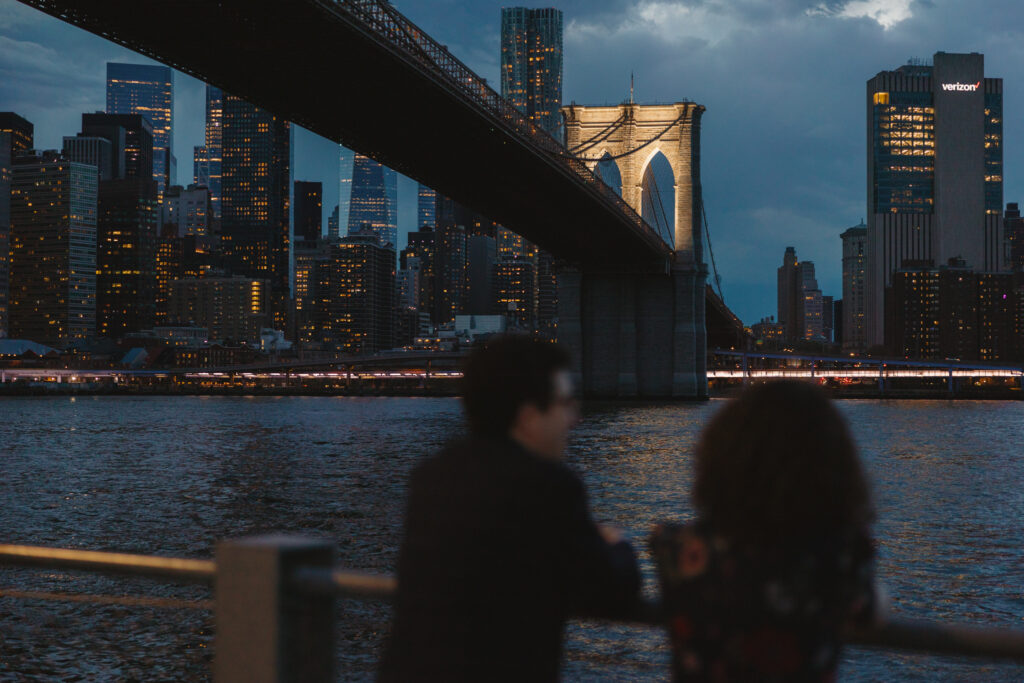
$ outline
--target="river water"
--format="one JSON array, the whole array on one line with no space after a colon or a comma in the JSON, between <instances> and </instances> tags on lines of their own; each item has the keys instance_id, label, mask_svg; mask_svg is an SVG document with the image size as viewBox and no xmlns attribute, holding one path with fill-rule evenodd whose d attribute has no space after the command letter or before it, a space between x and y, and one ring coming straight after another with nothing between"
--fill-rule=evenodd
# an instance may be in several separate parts
<instances>
[{"instance_id":1,"label":"river water","mask_svg":"<svg viewBox=\"0 0 1024 683\"><path fill-rule=\"evenodd\" d=\"M0 399L0 542L209 558L217 539L273 531L311 535L336 541L339 560L350 567L383 572L394 571L407 474L414 464L461 430L457 401L451 399L280 397L68 397ZM1020 457L1024 402L840 401L872 479L878 517L879 577L889 593L891 613L901 616L1011 628L1024 628L1024 458ZM209 589L141 579L106 578L71 572L0 568L0 681L67 680L208 681L213 639ZM617 525L643 550L647 530L654 521L690 517L691 450L698 431L721 404L588 404L568 459L586 481L596 519ZM659 628L572 624L566 647L565 680L666 680L668 649ZM1024 680L1024 666L849 648L840 667L841 680ZM369 680L390 618L386 605L347 601L339 607L339 680ZM655 592L654 574L644 552L645 591ZM106 603L67 601L67 594L101 596ZM137 603L139 597L165 601L160 608Z\"/></svg>"}]
</instances>

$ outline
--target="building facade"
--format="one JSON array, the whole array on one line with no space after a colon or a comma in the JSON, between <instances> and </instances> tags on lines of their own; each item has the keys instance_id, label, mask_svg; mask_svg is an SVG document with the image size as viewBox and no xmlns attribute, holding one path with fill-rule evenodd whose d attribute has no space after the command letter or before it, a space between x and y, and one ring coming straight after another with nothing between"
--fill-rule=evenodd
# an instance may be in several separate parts
<instances>
[{"instance_id":1,"label":"building facade","mask_svg":"<svg viewBox=\"0 0 1024 683\"><path fill-rule=\"evenodd\" d=\"M563 16L561 11L553 8L535 9L514 7L501 9L501 95L542 128L557 138L561 122L560 111L562 94L563 52Z\"/></svg>"},{"instance_id":2,"label":"building facade","mask_svg":"<svg viewBox=\"0 0 1024 683\"><path fill-rule=\"evenodd\" d=\"M347 228L349 236L362 232L363 228L368 227L379 236L383 244L391 244L397 250L397 176L396 172L361 154L354 154Z\"/></svg>"},{"instance_id":3,"label":"building facade","mask_svg":"<svg viewBox=\"0 0 1024 683\"><path fill-rule=\"evenodd\" d=\"M154 176L154 136L152 124L146 117L140 114L107 114L101 112L92 114L82 114L82 137L103 137L111 143L111 179L135 178L150 179Z\"/></svg>"},{"instance_id":4,"label":"building facade","mask_svg":"<svg viewBox=\"0 0 1024 683\"><path fill-rule=\"evenodd\" d=\"M930 261L941 265L958 258L976 272L998 272L1002 269L1003 229L1001 216L1003 185L1002 123L1003 117L1002 79L984 77L984 55L935 53L932 65L912 64L878 74L867 82L868 187L867 256L865 283L866 338L868 347L885 342L885 290L905 261Z\"/></svg>"},{"instance_id":5,"label":"building facade","mask_svg":"<svg viewBox=\"0 0 1024 683\"><path fill-rule=\"evenodd\" d=\"M111 62L107 64L106 95L106 113L111 114L139 114L146 117L151 124L153 133L153 177L157 182L158 200L162 200L164 189L176 183L176 162L173 152L174 135L173 118L173 101L174 97L173 70L166 66L117 63Z\"/></svg>"},{"instance_id":6,"label":"building facade","mask_svg":"<svg viewBox=\"0 0 1024 683\"><path fill-rule=\"evenodd\" d=\"M98 336L118 339L129 333L152 327L156 320L157 277L156 272L160 208L157 204L155 182L151 178L131 178L107 180L99 183L96 229L96 319Z\"/></svg>"},{"instance_id":7,"label":"building facade","mask_svg":"<svg viewBox=\"0 0 1024 683\"><path fill-rule=\"evenodd\" d=\"M55 151L37 154L22 154L14 160L11 186L10 274L9 305L10 336L60 348L88 342L96 333L96 233L98 177L95 167L68 161Z\"/></svg>"},{"instance_id":8,"label":"building facade","mask_svg":"<svg viewBox=\"0 0 1024 683\"><path fill-rule=\"evenodd\" d=\"M289 122L234 95L226 94L223 99L222 134L221 237L227 265L236 276L270 281L270 309L275 329L287 330L290 307L290 175L292 164L292 130Z\"/></svg>"},{"instance_id":9,"label":"building facade","mask_svg":"<svg viewBox=\"0 0 1024 683\"><path fill-rule=\"evenodd\" d=\"M294 181L294 236L296 241L301 240L308 243L313 243L322 238L322 182Z\"/></svg>"},{"instance_id":10,"label":"building facade","mask_svg":"<svg viewBox=\"0 0 1024 683\"><path fill-rule=\"evenodd\" d=\"M432 189L422 184L418 184L418 191L417 220L416 226L417 230L427 225L432 228L436 226L436 213L437 193Z\"/></svg>"},{"instance_id":11,"label":"building facade","mask_svg":"<svg viewBox=\"0 0 1024 683\"><path fill-rule=\"evenodd\" d=\"M186 188L179 186L172 186L166 191L161 212L160 227L170 224L175 226L177 236L195 235L201 237L211 237L213 232L212 197L208 187L193 184Z\"/></svg>"},{"instance_id":12,"label":"building facade","mask_svg":"<svg viewBox=\"0 0 1024 683\"><path fill-rule=\"evenodd\" d=\"M206 89L205 144L205 153L207 160L207 186L210 190L211 200L211 207L215 220L219 220L221 213L221 195L223 146L222 127L223 118L224 94L222 90L207 84ZM196 178L196 184L203 184Z\"/></svg>"},{"instance_id":13,"label":"building facade","mask_svg":"<svg viewBox=\"0 0 1024 683\"><path fill-rule=\"evenodd\" d=\"M366 354L393 347L395 284L395 253L392 245L382 243L377 233L371 230L365 230L348 236L331 245L329 257L317 265L318 288L316 317L320 338L326 349L347 354Z\"/></svg>"},{"instance_id":14,"label":"building facade","mask_svg":"<svg viewBox=\"0 0 1024 683\"><path fill-rule=\"evenodd\" d=\"M9 146L11 150L12 157L34 148L34 124L13 112L0 112L0 133L10 133Z\"/></svg>"},{"instance_id":15,"label":"building facade","mask_svg":"<svg viewBox=\"0 0 1024 683\"><path fill-rule=\"evenodd\" d=\"M176 322L209 328L211 341L259 344L261 329L268 326L271 318L269 305L271 285L267 280L237 277L184 278L175 280L171 284L170 318Z\"/></svg>"},{"instance_id":16,"label":"building facade","mask_svg":"<svg viewBox=\"0 0 1024 683\"><path fill-rule=\"evenodd\" d=\"M867 227L862 220L861 224L849 228L841 234L843 259L842 264L842 299L843 303L841 324L842 334L842 351L847 352L864 352L867 348L865 302L866 293L865 282L867 243Z\"/></svg>"}]
</instances>

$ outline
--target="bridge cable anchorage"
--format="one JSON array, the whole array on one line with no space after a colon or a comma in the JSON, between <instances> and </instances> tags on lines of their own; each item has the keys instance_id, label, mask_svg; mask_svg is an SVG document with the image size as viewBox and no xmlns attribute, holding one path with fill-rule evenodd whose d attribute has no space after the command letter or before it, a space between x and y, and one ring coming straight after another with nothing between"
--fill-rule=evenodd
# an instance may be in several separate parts
<instances>
[{"instance_id":1,"label":"bridge cable anchorage","mask_svg":"<svg viewBox=\"0 0 1024 683\"><path fill-rule=\"evenodd\" d=\"M560 155L570 159L588 162L597 162L608 159L615 160L628 156L654 143L666 134L672 127L686 119L687 111L684 110L675 120L671 122L661 131L654 137L640 145L628 151L615 155L609 155L599 158L584 157L569 153L560 153Z\"/></svg>"},{"instance_id":2,"label":"bridge cable anchorage","mask_svg":"<svg viewBox=\"0 0 1024 683\"><path fill-rule=\"evenodd\" d=\"M719 298L725 303L724 295L722 291L721 282L721 278L717 270L710 237L710 233L705 210L702 193L702 188L697 188L700 192L700 207L704 228L704 232L707 244L716 286L718 290Z\"/></svg>"},{"instance_id":3,"label":"bridge cable anchorage","mask_svg":"<svg viewBox=\"0 0 1024 683\"><path fill-rule=\"evenodd\" d=\"M608 126L600 131L592 138L588 141L570 149L569 152L575 154L579 154L590 149L606 139L613 133L620 128L625 121L626 116L624 112L620 117L611 122Z\"/></svg>"}]
</instances>

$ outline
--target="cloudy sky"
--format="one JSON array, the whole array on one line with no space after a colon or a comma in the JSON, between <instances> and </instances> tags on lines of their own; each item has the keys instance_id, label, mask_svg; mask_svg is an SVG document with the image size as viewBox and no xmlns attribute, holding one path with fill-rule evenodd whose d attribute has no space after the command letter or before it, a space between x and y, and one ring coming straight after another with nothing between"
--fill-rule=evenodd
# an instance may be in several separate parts
<instances>
[{"instance_id":1,"label":"cloudy sky","mask_svg":"<svg viewBox=\"0 0 1024 683\"><path fill-rule=\"evenodd\" d=\"M836 0L822 3L797 0L558 0L548 3L564 11L564 101L585 104L618 103L628 96L630 73L634 73L638 102L692 100L704 105L702 152L703 187L713 246L727 303L748 324L775 312L775 273L786 246L794 246L800 259L814 261L823 293L841 297L841 231L865 218L865 82L879 71L897 68L911 58L929 59L936 51L984 53L987 76L1004 78L1005 201L1024 201L1024 175L1020 171L1024 73L1024 5L1015 0ZM60 148L61 137L78 132L81 112L103 110L106 61L147 61L131 52L10 0L0 0L0 110L13 110L35 123L37 147ZM498 83L501 2L489 0L395 0L394 5L490 82ZM175 152L179 162L179 183L191 178L192 147L203 142L203 87L189 76L175 74ZM337 146L306 131L297 131L296 179L324 181L326 211L337 202ZM400 233L415 225L415 183L400 182Z\"/></svg>"}]
</instances>

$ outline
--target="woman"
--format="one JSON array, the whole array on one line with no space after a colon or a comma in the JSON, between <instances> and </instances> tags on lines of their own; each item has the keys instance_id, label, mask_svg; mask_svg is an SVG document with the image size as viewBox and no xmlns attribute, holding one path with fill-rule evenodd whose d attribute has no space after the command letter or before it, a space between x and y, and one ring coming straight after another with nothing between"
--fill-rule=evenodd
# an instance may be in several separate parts
<instances>
[{"instance_id":1,"label":"woman","mask_svg":"<svg viewBox=\"0 0 1024 683\"><path fill-rule=\"evenodd\" d=\"M678 681L753 680L762 681L833 680L839 655L841 627L849 621L868 618L872 611L872 545L867 528L872 516L868 490L854 445L842 418L822 391L805 383L785 381L754 386L721 409L706 427L697 445L694 493L697 520L691 524L657 526L650 542L662 583L673 653L674 678Z\"/></svg>"}]
</instances>

